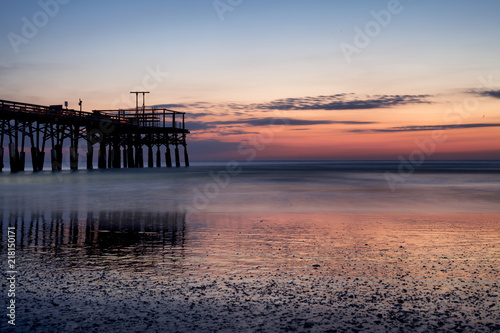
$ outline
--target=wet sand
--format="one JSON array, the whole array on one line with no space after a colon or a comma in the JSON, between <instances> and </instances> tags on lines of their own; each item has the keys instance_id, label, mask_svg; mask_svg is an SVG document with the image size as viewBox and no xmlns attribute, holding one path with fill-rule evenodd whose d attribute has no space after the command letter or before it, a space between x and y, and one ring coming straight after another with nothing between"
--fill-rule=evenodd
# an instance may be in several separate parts
<instances>
[{"instance_id":1,"label":"wet sand","mask_svg":"<svg viewBox=\"0 0 500 333\"><path fill-rule=\"evenodd\" d=\"M155 237L156 231L142 231L145 236L134 243L124 243L124 235L108 225L79 236L85 239L66 244L33 245L20 252L17 332L238 332L270 332L274 331L323 332L500 332L499 262L500 256L500 214L401 214L237 214L192 214L185 220L185 230L170 233L160 243ZM107 246L89 242L107 236Z\"/></svg>"}]
</instances>

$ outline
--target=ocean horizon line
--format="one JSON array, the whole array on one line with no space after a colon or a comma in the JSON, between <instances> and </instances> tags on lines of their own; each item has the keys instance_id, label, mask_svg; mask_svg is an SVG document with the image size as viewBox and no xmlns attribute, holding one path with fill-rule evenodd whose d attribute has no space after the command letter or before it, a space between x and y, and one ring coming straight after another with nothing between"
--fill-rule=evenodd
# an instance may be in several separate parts
<instances>
[{"instance_id":1,"label":"ocean horizon line","mask_svg":"<svg viewBox=\"0 0 500 333\"><path fill-rule=\"evenodd\" d=\"M249 161L228 160L224 161L192 161L190 167L176 167L112 168L100 169L95 165L93 169L88 169L83 165L77 170L70 170L69 163L64 163L61 171L51 171L50 165L46 164L43 171L32 171L28 165L24 171L12 173L7 165L0 174L5 176L18 174L22 175L39 174L59 174L62 170L63 174L73 173L86 174L103 172L104 173L117 172L121 173L126 172L137 173L176 172L188 173L192 171L215 171L229 167L263 172L272 171L278 168L282 170L298 171L302 170L307 171L368 172L380 173L389 172L407 175L414 173L447 173L500 173L500 160L431 160L422 162L407 160L286 160L263 160Z\"/></svg>"}]
</instances>

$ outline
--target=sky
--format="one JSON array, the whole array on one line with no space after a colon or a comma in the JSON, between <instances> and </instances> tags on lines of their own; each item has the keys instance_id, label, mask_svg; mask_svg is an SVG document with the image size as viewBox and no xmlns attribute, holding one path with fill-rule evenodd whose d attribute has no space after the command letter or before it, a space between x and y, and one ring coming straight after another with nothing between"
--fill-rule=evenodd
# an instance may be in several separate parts
<instances>
[{"instance_id":1,"label":"sky","mask_svg":"<svg viewBox=\"0 0 500 333\"><path fill-rule=\"evenodd\" d=\"M70 108L78 109L78 99L83 100L83 110L128 108L135 106L135 98L129 91L150 91L145 104L169 107L186 113L187 127L192 131L188 138L188 147L192 161L220 160L374 160L500 159L500 1L494 0L428 0L307 0L145 0L141 1L107 0L65 0L11 1L1 0L0 25L0 99L45 105L69 103Z\"/></svg>"}]
</instances>

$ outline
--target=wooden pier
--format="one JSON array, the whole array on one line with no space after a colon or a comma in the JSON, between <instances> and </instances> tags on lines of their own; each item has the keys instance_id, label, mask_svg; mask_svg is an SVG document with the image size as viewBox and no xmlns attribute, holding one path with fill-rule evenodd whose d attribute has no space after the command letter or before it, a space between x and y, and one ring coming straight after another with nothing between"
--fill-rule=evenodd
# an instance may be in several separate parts
<instances>
[{"instance_id":1,"label":"wooden pier","mask_svg":"<svg viewBox=\"0 0 500 333\"><path fill-rule=\"evenodd\" d=\"M86 169L93 169L94 145L98 148L97 154L98 168L141 168L145 166L144 155L144 148L147 148L147 167L162 167L161 149L164 145L165 167L181 167L181 162L179 146L183 146L184 166L190 166L186 145L186 135L190 133L185 127L185 113L162 108L141 108L122 110L96 110L88 112L65 108L61 105L44 106L4 100L0 100L0 172L4 166L4 158L9 160L11 172L24 171L27 150L31 155L33 172L43 170L47 150L49 151L52 171L62 170L63 162L63 151L69 155L69 165L71 170L77 170L79 165L79 143L86 142L87 147L86 160ZM172 160L172 149L175 153Z\"/></svg>"}]
</instances>

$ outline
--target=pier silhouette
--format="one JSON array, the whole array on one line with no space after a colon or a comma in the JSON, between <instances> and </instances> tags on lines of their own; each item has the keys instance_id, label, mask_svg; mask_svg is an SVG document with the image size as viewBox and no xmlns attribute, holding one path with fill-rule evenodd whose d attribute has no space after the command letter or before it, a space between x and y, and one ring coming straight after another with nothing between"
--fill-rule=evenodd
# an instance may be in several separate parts
<instances>
[{"instance_id":1,"label":"pier silhouette","mask_svg":"<svg viewBox=\"0 0 500 333\"><path fill-rule=\"evenodd\" d=\"M71 170L77 170L79 163L78 145L81 139L87 142L86 165L87 169L93 169L94 145L98 145L98 168L144 168L144 147L147 147L147 167L162 167L161 147L165 147L165 167L172 167L174 162L176 167L181 167L180 146L184 149L184 166L190 166L186 145L186 135L190 133L185 127L185 113L164 108L145 107L144 92L134 92L138 98L139 93L143 93L143 107L132 109L82 111L80 102L80 110L69 109L59 105L46 106L3 100L0 100L0 172L4 166L4 142L8 147L8 157L11 172L25 171L26 149L30 150L33 171L41 171L44 167L46 148L50 150L50 158L52 171L62 170L64 144L69 142L69 150L65 149L69 156ZM174 151L174 160L172 160L171 146Z\"/></svg>"}]
</instances>

